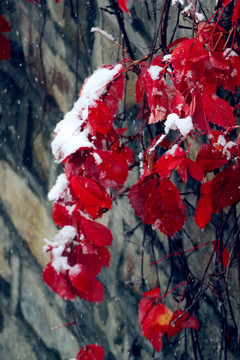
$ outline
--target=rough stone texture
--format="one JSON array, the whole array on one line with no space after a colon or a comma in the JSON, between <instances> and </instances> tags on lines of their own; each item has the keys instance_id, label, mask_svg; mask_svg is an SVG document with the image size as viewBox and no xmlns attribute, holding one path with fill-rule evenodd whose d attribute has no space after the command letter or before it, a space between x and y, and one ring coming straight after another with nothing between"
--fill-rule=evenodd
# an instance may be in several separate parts
<instances>
[{"instance_id":1,"label":"rough stone texture","mask_svg":"<svg viewBox=\"0 0 240 360\"><path fill-rule=\"evenodd\" d=\"M50 241L57 231L51 219L51 206L47 199L47 193L53 185L60 169L54 164L50 146L54 127L66 111L70 109L85 78L95 69L105 63L114 63L120 59L118 48L101 36L90 32L92 25L108 31L119 41L119 31L115 17L98 9L107 5L108 1L79 1L79 23L72 17L69 4L73 3L73 11L76 11L75 1L61 1L57 4L52 0L46 0L47 8L22 0L1 0L0 11L9 21L14 30L7 35L12 41L12 60L0 62L0 359L39 360L65 359L74 358L81 344L75 327L71 326L54 330L50 329L72 321L72 306L48 290L41 277L42 268L50 258L41 251L46 236ZM98 342L105 348L107 360L128 359L128 351L133 345L134 338L137 338L132 354L134 359L193 359L190 347L179 337L173 351L169 346L153 356L152 346L139 334L137 310L141 292L140 265L143 227L139 227L130 238L127 234L138 223L127 201L120 200L110 213L106 214L101 221L113 230L114 241L111 250L112 257L110 269L104 269L100 277L105 286L105 302L94 306L78 299L74 304L77 323L88 343ZM200 339L204 360L218 359L221 331L220 312L213 294L206 293L206 301L200 301L198 317L202 331ZM125 25L137 59L146 55L151 46L154 32L153 19L148 17L144 0L132 1L128 4L133 18L125 16ZM151 232L148 228L144 268L147 284L153 287L158 283L154 267L150 268L149 263L153 261L151 253ZM208 260L202 247L188 259L194 265L196 276L200 276ZM127 89L127 113L137 113L133 107L136 76L132 74ZM168 239L159 234L155 239L157 243L156 257L160 258L168 254ZM203 241L201 231L189 220L186 227L193 236L195 246ZM166 289L171 269L163 264L159 266L161 288ZM171 8L169 38L176 21L177 11ZM215 2L206 0L203 5L206 13L210 14ZM205 233L205 241L215 239L212 230L210 226ZM176 308L176 301L170 296L166 301L169 307ZM228 360L237 359L235 351L228 351ZM193 246L189 239L184 237L185 247L189 249ZM232 270L230 274L233 284L237 284L236 274ZM129 179L129 186L136 180L137 174L133 173ZM131 120L129 127L133 129L137 122ZM230 297L236 299L235 286ZM187 35L178 29L176 36ZM158 1L157 5L159 9L163 1ZM237 304L233 310L237 315Z\"/></svg>"}]
</instances>

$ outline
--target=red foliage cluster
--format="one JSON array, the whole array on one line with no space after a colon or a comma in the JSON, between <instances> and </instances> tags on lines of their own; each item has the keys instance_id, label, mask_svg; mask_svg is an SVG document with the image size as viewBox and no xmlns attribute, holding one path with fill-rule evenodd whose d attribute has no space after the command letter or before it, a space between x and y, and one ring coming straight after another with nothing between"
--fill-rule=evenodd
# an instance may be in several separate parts
<instances>
[{"instance_id":1,"label":"red foliage cluster","mask_svg":"<svg viewBox=\"0 0 240 360\"><path fill-rule=\"evenodd\" d=\"M51 259L43 272L43 279L50 288L64 299L73 300L77 297L93 302L102 302L104 297L104 287L97 278L103 266L110 266L110 253L107 247L112 244L112 234L108 228L97 221L105 211L110 210L114 199L128 192L128 199L135 213L143 222L171 237L183 228L186 216L183 198L173 181L172 172L176 171L181 181L186 184L190 177L198 182L199 192L194 221L202 229L211 221L211 217L225 207L236 204L240 198L240 184L239 151L240 135L236 138L236 122L233 107L219 94L221 88L233 95L240 84L240 58L233 40L230 46L227 32L217 23L203 22L198 23L197 36L191 39L182 38L168 46L168 53L151 56L151 62L135 62L128 58L115 66L105 65L86 80L74 107L57 126L52 147L57 161L61 163L64 173L60 175L55 186L49 194L49 199L54 201L53 220L60 229L53 243L46 240L45 250L51 253ZM138 77L135 90L135 97L143 123L147 125L163 122L162 131L151 140L140 156L140 179L127 190L124 185L134 159L132 151L126 146L127 142L139 137L141 130L134 136L123 136L125 130L114 127L114 119L124 92L124 72L137 69ZM160 297L160 287L144 293L139 305L139 320L142 332L158 352L162 347L162 337L165 333L169 339L183 329L189 328L198 329L198 322L192 314L178 308L173 312L159 301L166 295ZM105 354L102 346L91 344L80 349L76 359L102 360ZM226 244L212 241L217 261L227 268L230 259ZM0 59L10 59L11 46L8 39L0 33ZM231 20L233 35L238 24L240 13L240 0L236 0ZM192 154L191 147L195 140L196 134L205 138L197 154ZM0 32L8 32L12 30L6 19L0 14ZM119 7L129 15L128 0L118 0ZM233 0L222 0L221 13ZM169 131L175 131L174 140L169 140Z\"/></svg>"},{"instance_id":2,"label":"red foliage cluster","mask_svg":"<svg viewBox=\"0 0 240 360\"><path fill-rule=\"evenodd\" d=\"M174 313L159 301L160 293L160 288L158 287L142 294L143 298L141 300L139 304L139 320L141 327L142 332L147 339L151 342L155 350L159 352L162 347L162 336L166 333L169 339L173 336L177 334L183 329L189 328L193 328L197 330L199 326L198 322L194 316L188 313L183 310L177 309Z\"/></svg>"},{"instance_id":3,"label":"red foliage cluster","mask_svg":"<svg viewBox=\"0 0 240 360\"><path fill-rule=\"evenodd\" d=\"M181 194L171 178L172 172L176 171L182 183L187 183L189 176L198 182L200 196L196 206L195 222L201 229L211 221L212 213L218 213L222 208L237 203L240 198L239 142L231 136L236 125L232 106L220 96L218 89L222 88L233 94L240 83L240 58L233 48L226 48L225 39L225 30L216 23L199 23L197 37L190 39L180 39L168 47L170 53L154 56L151 62L138 62L138 76L135 95L139 110L139 115L147 125L164 121L164 132L158 133L140 157L141 172L139 180L128 189L123 188L133 159L133 153L124 143L123 130L115 128L113 124L124 89L124 66L118 64L114 66L105 66L101 69L115 72L112 77L98 86L92 80L96 74L86 80L81 90L79 102L56 129L56 136L53 147L56 159L61 162L65 173L65 183L57 197L54 197L53 220L62 229L56 237L61 237L61 231L70 231L70 235L47 245L46 250L51 252L51 260L43 272L43 278L50 288L64 298L73 300L76 296L86 300L96 302L103 300L104 292L103 286L96 278L102 267L109 265L110 254L106 246L111 245L112 240L111 231L96 221L105 211L110 209L114 197L121 196L121 191L128 192L129 201L136 215L145 223L171 237L182 229L187 216ZM198 329L198 322L194 316L178 308L173 312L160 302L160 288L144 293L139 305L139 320L142 332L158 352L162 347L162 336L166 333L169 339L183 329L188 328ZM82 348L77 355L77 359L103 359L103 349L98 345L89 345ZM226 246L222 247L217 242L213 244L217 259L224 267L228 266L229 258ZM64 132L63 125L69 118L70 122L73 115L74 120L71 124L71 135L66 139L72 143L69 150L62 138ZM196 134L205 136L207 140L193 157L191 147L195 140ZM128 1L119 1L120 8L128 13ZM170 131L175 131L175 139L172 143L168 137ZM133 69L135 65L130 59L125 59L123 63L131 62L127 69ZM79 136L83 144L75 143L75 136ZM93 96L89 92L89 83L93 86ZM234 9L234 15L238 12L238 1ZM211 181L206 179L211 172Z\"/></svg>"}]
</instances>

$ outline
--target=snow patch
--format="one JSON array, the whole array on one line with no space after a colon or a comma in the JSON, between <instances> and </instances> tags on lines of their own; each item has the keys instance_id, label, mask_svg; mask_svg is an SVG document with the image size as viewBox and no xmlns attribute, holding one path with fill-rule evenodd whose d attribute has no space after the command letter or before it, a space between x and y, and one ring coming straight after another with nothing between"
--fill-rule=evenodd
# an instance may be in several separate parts
<instances>
[{"instance_id":1,"label":"snow patch","mask_svg":"<svg viewBox=\"0 0 240 360\"><path fill-rule=\"evenodd\" d=\"M52 188L48 194L48 197L49 201L57 201L62 195L67 188L68 186L68 182L67 178L65 174L60 174L57 179L55 184Z\"/></svg>"},{"instance_id":2,"label":"snow patch","mask_svg":"<svg viewBox=\"0 0 240 360\"><path fill-rule=\"evenodd\" d=\"M94 145L90 141L88 137L90 130L86 123L88 116L88 108L96 105L96 101L105 93L107 84L113 80L115 76L119 73L122 67L120 63L111 68L105 68L103 67L96 70L85 82L80 93L80 97L74 105L71 111L70 111L65 115L63 120L58 123L54 131L55 133L55 138L52 143L52 150L54 157L55 155L56 162L60 162L81 148L94 148Z\"/></svg>"},{"instance_id":3,"label":"snow patch","mask_svg":"<svg viewBox=\"0 0 240 360\"><path fill-rule=\"evenodd\" d=\"M111 41L115 41L115 40L112 35L101 29L97 27L92 27L91 30L91 32L96 32L101 34L107 38Z\"/></svg>"},{"instance_id":4,"label":"snow patch","mask_svg":"<svg viewBox=\"0 0 240 360\"><path fill-rule=\"evenodd\" d=\"M173 113L171 114L169 114L166 121L165 122L165 133L168 134L170 130L179 130L181 134L185 137L187 136L189 132L193 130L193 127L192 118L189 116L185 118L180 119L177 114Z\"/></svg>"},{"instance_id":5,"label":"snow patch","mask_svg":"<svg viewBox=\"0 0 240 360\"><path fill-rule=\"evenodd\" d=\"M163 68L159 66L155 65L151 65L148 70L149 73L152 79L153 80L157 80L159 77L160 72L164 69Z\"/></svg>"}]
</instances>

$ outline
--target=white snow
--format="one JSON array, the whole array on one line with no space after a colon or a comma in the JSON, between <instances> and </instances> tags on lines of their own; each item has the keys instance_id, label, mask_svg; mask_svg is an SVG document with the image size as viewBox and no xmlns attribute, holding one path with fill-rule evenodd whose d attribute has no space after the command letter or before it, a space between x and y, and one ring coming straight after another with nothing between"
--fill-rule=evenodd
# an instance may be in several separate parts
<instances>
[{"instance_id":1,"label":"white snow","mask_svg":"<svg viewBox=\"0 0 240 360\"><path fill-rule=\"evenodd\" d=\"M51 242L46 239L44 239L47 244L48 245L44 246L44 251L52 250L52 265L58 274L59 273L65 273L65 271L71 268L67 261L68 257L62 255L67 246L71 244L76 236L77 236L77 233L75 228L71 226L64 226L58 233L55 237L55 241Z\"/></svg>"},{"instance_id":2,"label":"white snow","mask_svg":"<svg viewBox=\"0 0 240 360\"><path fill-rule=\"evenodd\" d=\"M99 165L103 162L101 157L99 156L100 155L94 152L93 155L94 158L97 165Z\"/></svg>"},{"instance_id":3,"label":"white snow","mask_svg":"<svg viewBox=\"0 0 240 360\"><path fill-rule=\"evenodd\" d=\"M217 141L217 145L225 146L226 145L226 141L223 135L219 135Z\"/></svg>"},{"instance_id":4,"label":"white snow","mask_svg":"<svg viewBox=\"0 0 240 360\"><path fill-rule=\"evenodd\" d=\"M164 69L163 68L159 66L155 65L151 65L148 70L149 73L152 79L153 80L157 80L159 77L160 72Z\"/></svg>"},{"instance_id":5,"label":"white snow","mask_svg":"<svg viewBox=\"0 0 240 360\"><path fill-rule=\"evenodd\" d=\"M189 5L184 8L181 12L182 14L186 16L195 15L195 19L199 22L203 21L205 18L203 14L196 12L195 8L193 6L191 2Z\"/></svg>"},{"instance_id":6,"label":"white snow","mask_svg":"<svg viewBox=\"0 0 240 360\"><path fill-rule=\"evenodd\" d=\"M174 6L178 4L178 3L182 5L184 5L184 2L186 1L182 0L172 0L172 6Z\"/></svg>"},{"instance_id":7,"label":"white snow","mask_svg":"<svg viewBox=\"0 0 240 360\"><path fill-rule=\"evenodd\" d=\"M171 54L168 54L163 56L163 60L164 62L169 61L171 60L172 56Z\"/></svg>"},{"instance_id":8,"label":"white snow","mask_svg":"<svg viewBox=\"0 0 240 360\"><path fill-rule=\"evenodd\" d=\"M165 132L167 135L169 131L172 130L179 130L181 134L182 134L185 138L192 129L193 131L193 127L192 118L189 116L185 118L180 119L177 114L173 113L171 114L169 114L165 122Z\"/></svg>"},{"instance_id":9,"label":"white snow","mask_svg":"<svg viewBox=\"0 0 240 360\"><path fill-rule=\"evenodd\" d=\"M105 93L107 84L114 79L115 76L119 73L122 68L122 64L118 64L111 68L105 68L103 67L96 70L85 82L80 93L80 97L74 105L71 111L70 111L65 115L63 120L58 123L55 129L55 138L52 143L52 151L57 162L61 162L67 157L81 148L94 148L93 144L90 142L88 137L89 133L89 127L86 125L82 131L82 127L88 116L88 108L96 105L96 101Z\"/></svg>"},{"instance_id":10,"label":"white snow","mask_svg":"<svg viewBox=\"0 0 240 360\"><path fill-rule=\"evenodd\" d=\"M107 38L111 41L115 41L115 40L111 34L109 34L105 31L97 27L92 27L91 30L91 32L96 32L101 34Z\"/></svg>"},{"instance_id":11,"label":"white snow","mask_svg":"<svg viewBox=\"0 0 240 360\"><path fill-rule=\"evenodd\" d=\"M55 184L48 194L48 197L49 201L57 201L61 196L66 189L67 189L68 183L65 173L61 174L60 174L57 179Z\"/></svg>"},{"instance_id":12,"label":"white snow","mask_svg":"<svg viewBox=\"0 0 240 360\"><path fill-rule=\"evenodd\" d=\"M227 59L230 57L238 56L237 53L230 48L226 48L226 49L223 54L223 56Z\"/></svg>"}]
</instances>

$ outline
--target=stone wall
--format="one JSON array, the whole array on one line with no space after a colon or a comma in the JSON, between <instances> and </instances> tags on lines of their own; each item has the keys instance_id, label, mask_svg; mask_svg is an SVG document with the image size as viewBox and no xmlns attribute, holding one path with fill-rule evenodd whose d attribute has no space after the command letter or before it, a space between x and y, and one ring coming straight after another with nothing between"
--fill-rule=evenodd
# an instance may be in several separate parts
<instances>
[{"instance_id":1,"label":"stone wall","mask_svg":"<svg viewBox=\"0 0 240 360\"><path fill-rule=\"evenodd\" d=\"M192 359L191 349L179 337L173 351L169 346L159 354L154 355L148 342L139 335L137 308L141 293L140 274L140 263L143 228L139 227L130 238L127 234L138 222L127 202L122 200L101 220L113 230L114 241L111 250L112 258L110 268L103 271L100 277L105 287L105 302L96 306L80 300L73 303L66 302L50 291L43 282L41 275L42 269L49 260L49 255L43 253L44 238L52 239L57 230L51 219L51 206L46 197L61 169L54 164L50 145L55 125L72 106L84 80L95 69L105 63L115 63L119 58L119 50L105 38L90 32L92 25L104 29L118 39L120 35L116 17L99 9L109 2L100 0L86 1L61 1L57 4L52 0L42 1L43 6L39 7L36 2L31 3L24 0L1 0L0 13L4 15L12 26L12 32L5 35L10 38L12 46L12 60L0 61L0 359L38 360L65 359L74 358L82 344L75 326L65 326L53 331L52 328L72 321L74 311L78 325L88 344L97 342L105 348L107 359L128 359L128 350L132 347L132 359ZM125 24L136 58L146 55L151 46L154 29L150 1L129 1L132 18L125 16ZM208 294L201 304L200 323L202 330L200 341L205 359L215 359L221 334L220 311L213 297ZM127 110L134 113L134 75L127 89ZM168 251L168 239L158 234L158 247L156 255L162 258ZM147 270L147 282L153 286L156 282L155 269L150 270L148 265L152 259L146 254L144 259ZM202 248L190 261L197 262L199 275L205 264L204 252ZM160 272L161 287L166 288L171 269L162 266ZM190 221L188 226L198 244L201 233ZM175 26L177 9L171 9L170 18L170 30ZM204 2L205 13L210 14L213 1ZM150 248L152 235L149 229L146 247ZM210 228L205 236L213 240L214 236ZM237 358L234 351L230 351L227 359ZM133 173L128 182L132 184L137 175ZM176 301L169 299L169 306L176 306ZM146 2L151 10L147 16ZM185 35L178 30L176 36ZM162 2L158 1L156 6L160 8Z\"/></svg>"}]
</instances>

